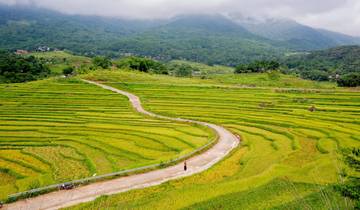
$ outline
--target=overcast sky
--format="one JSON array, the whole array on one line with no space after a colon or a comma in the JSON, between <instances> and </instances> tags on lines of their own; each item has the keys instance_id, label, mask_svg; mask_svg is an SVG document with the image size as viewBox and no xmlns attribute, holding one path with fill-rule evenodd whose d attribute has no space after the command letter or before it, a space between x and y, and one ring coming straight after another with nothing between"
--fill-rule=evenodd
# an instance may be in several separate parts
<instances>
[{"instance_id":1,"label":"overcast sky","mask_svg":"<svg viewBox=\"0 0 360 210\"><path fill-rule=\"evenodd\" d=\"M67 13L74 14L90 14L131 18L164 18L182 14L195 13L203 13L242 14L248 16L284 17L293 19L299 22L315 27L328 29L353 35L360 36L360 0L0 0L0 3L11 4L9 5L20 4L35 4L39 6L57 10Z\"/></svg>"}]
</instances>

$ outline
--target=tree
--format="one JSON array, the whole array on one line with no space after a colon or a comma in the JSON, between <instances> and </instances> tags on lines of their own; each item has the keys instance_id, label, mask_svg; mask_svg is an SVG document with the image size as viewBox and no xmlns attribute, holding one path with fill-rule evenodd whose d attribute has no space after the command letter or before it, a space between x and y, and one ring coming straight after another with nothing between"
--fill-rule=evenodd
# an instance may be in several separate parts
<instances>
[{"instance_id":1,"label":"tree","mask_svg":"<svg viewBox=\"0 0 360 210\"><path fill-rule=\"evenodd\" d=\"M270 70L275 70L279 69L280 65L280 63L276 61L271 61L267 63L267 69Z\"/></svg>"},{"instance_id":2,"label":"tree","mask_svg":"<svg viewBox=\"0 0 360 210\"><path fill-rule=\"evenodd\" d=\"M49 76L50 72L49 68L40 60L32 56L24 57L5 51L0 51L0 82L10 83L23 82L30 81L43 78Z\"/></svg>"},{"instance_id":3,"label":"tree","mask_svg":"<svg viewBox=\"0 0 360 210\"><path fill-rule=\"evenodd\" d=\"M302 78L307 79L319 81L328 81L329 79L329 74L327 72L318 70L312 70L310 71L304 71L300 72Z\"/></svg>"},{"instance_id":4,"label":"tree","mask_svg":"<svg viewBox=\"0 0 360 210\"><path fill-rule=\"evenodd\" d=\"M72 67L67 67L63 69L63 74L66 76L68 76L74 73L74 68Z\"/></svg>"},{"instance_id":5,"label":"tree","mask_svg":"<svg viewBox=\"0 0 360 210\"><path fill-rule=\"evenodd\" d=\"M98 57L94 57L92 60L93 65L97 67L100 67L104 69L109 69L107 68L111 67L112 63L110 59L111 58L100 56L96 56Z\"/></svg>"},{"instance_id":6,"label":"tree","mask_svg":"<svg viewBox=\"0 0 360 210\"><path fill-rule=\"evenodd\" d=\"M120 68L128 68L133 70L137 70L143 72L149 72L157 74L168 74L168 71L165 66L161 63L157 61L147 58L146 58L131 56L132 57L127 57L119 60L115 62L117 67Z\"/></svg>"},{"instance_id":7,"label":"tree","mask_svg":"<svg viewBox=\"0 0 360 210\"><path fill-rule=\"evenodd\" d=\"M349 73L351 74L347 74L341 77L340 78L337 82L338 85L342 87L355 87L360 86L360 73Z\"/></svg>"},{"instance_id":8,"label":"tree","mask_svg":"<svg viewBox=\"0 0 360 210\"><path fill-rule=\"evenodd\" d=\"M277 70L280 66L280 64L276 61L267 61L261 60L259 61L255 61L251 63L247 64L240 64L236 67L235 72L236 73L262 73L271 70Z\"/></svg>"},{"instance_id":9,"label":"tree","mask_svg":"<svg viewBox=\"0 0 360 210\"><path fill-rule=\"evenodd\" d=\"M187 64L169 64L168 67L171 72L174 76L181 77L190 77L192 76L194 72L199 72L200 70Z\"/></svg>"},{"instance_id":10,"label":"tree","mask_svg":"<svg viewBox=\"0 0 360 210\"><path fill-rule=\"evenodd\" d=\"M247 65L243 64L238 64L240 65L236 66L235 71L235 73L239 74L242 73L246 73L250 72L250 69L249 71Z\"/></svg>"}]
</instances>

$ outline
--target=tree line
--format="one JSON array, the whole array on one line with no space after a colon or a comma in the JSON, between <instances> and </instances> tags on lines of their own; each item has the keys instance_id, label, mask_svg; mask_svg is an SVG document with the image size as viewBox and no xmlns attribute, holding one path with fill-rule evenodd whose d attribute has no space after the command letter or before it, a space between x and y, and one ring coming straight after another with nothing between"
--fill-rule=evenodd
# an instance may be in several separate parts
<instances>
[{"instance_id":1,"label":"tree line","mask_svg":"<svg viewBox=\"0 0 360 210\"><path fill-rule=\"evenodd\" d=\"M25 57L14 54L7 51L0 51L0 82L5 83L17 83L36 80L42 78L44 78L50 75L50 70L42 61L38 59L33 56Z\"/></svg>"},{"instance_id":2,"label":"tree line","mask_svg":"<svg viewBox=\"0 0 360 210\"><path fill-rule=\"evenodd\" d=\"M338 86L345 87L355 87L360 86L360 72L355 67L350 71L343 70L331 71L327 70L325 67L321 68L317 68L305 67L302 65L310 65L311 63L301 65L297 66L290 63L285 62L281 64L277 61L268 61L265 60L261 61L255 61L250 63L237 65L235 69L235 73L239 74L244 73L262 73L271 71L278 70L285 74L294 74L299 76L303 78L318 81L333 81L337 82ZM324 63L323 66L327 66Z\"/></svg>"}]
</instances>

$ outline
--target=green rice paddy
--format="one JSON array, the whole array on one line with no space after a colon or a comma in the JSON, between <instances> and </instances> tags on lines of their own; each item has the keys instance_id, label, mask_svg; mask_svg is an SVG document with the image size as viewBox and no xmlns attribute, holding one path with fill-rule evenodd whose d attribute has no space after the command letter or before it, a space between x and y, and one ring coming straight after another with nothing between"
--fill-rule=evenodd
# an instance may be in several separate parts
<instances>
[{"instance_id":1,"label":"green rice paddy","mask_svg":"<svg viewBox=\"0 0 360 210\"><path fill-rule=\"evenodd\" d=\"M114 87L132 92L141 98L146 109L159 114L198 120L219 124L241 136L242 140L241 146L225 159L209 170L194 176L166 183L159 186L133 191L111 196L104 196L94 201L76 206L70 209L353 209L353 201L343 197L333 189L332 185L343 182L345 178L344 174L351 176L359 176L359 172L353 170L344 164L340 150L344 148L360 147L360 94L357 90L335 89L328 89L320 84L297 80L289 86L295 89L284 89L276 88L276 82L267 88L242 88L230 82L217 83L213 80L206 80L202 83L197 79L175 79L168 77L126 72L112 72L98 72L84 77L100 80ZM312 106L317 107L313 113L308 109ZM317 84L324 89L303 89L305 88L317 88ZM242 80L240 75L233 80ZM245 75L244 80L249 79Z\"/></svg>"},{"instance_id":2,"label":"green rice paddy","mask_svg":"<svg viewBox=\"0 0 360 210\"><path fill-rule=\"evenodd\" d=\"M194 125L156 119L138 114L131 106L126 97L74 79L49 79L45 80L21 84L0 84L0 200L4 199L10 194L57 183L148 165L165 161L187 154L204 145L216 137L210 129Z\"/></svg>"}]
</instances>

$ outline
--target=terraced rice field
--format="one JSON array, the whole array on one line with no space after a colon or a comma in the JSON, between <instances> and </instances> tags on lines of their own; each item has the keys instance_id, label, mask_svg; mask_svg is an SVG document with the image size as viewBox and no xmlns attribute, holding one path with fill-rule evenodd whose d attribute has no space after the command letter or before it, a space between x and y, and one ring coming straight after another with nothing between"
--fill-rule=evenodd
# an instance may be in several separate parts
<instances>
[{"instance_id":1,"label":"terraced rice field","mask_svg":"<svg viewBox=\"0 0 360 210\"><path fill-rule=\"evenodd\" d=\"M228 128L242 137L242 145L226 159L211 169L201 174L146 189L133 191L113 196L104 196L92 202L74 207L74 209L104 209L109 208L130 209L352 209L353 203L333 190L332 184L344 181L343 174L359 176L359 172L355 172L343 164L340 148L360 147L360 92L329 89L320 90L261 88L245 88L198 85L192 82L175 83L169 84L165 79L141 80L142 77L134 77L130 82L115 74L111 77L98 76L103 81L109 80L108 85L137 94L143 101L145 108L159 114L211 122ZM308 110L313 104L317 110L313 112ZM92 80L97 75L91 75Z\"/></svg>"},{"instance_id":2,"label":"terraced rice field","mask_svg":"<svg viewBox=\"0 0 360 210\"><path fill-rule=\"evenodd\" d=\"M13 193L20 192L46 185L68 181L157 163L181 156L190 152L214 139L214 134L208 129L200 126L150 118L139 114L133 110L127 98L95 86L73 79L52 79L22 84L0 85L0 200Z\"/></svg>"}]
</instances>

